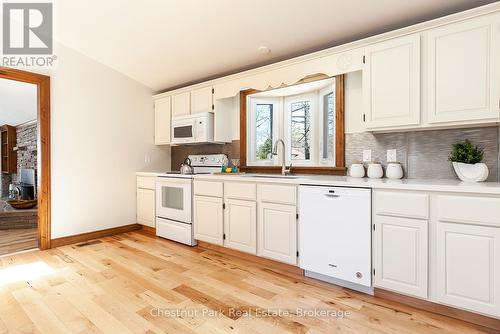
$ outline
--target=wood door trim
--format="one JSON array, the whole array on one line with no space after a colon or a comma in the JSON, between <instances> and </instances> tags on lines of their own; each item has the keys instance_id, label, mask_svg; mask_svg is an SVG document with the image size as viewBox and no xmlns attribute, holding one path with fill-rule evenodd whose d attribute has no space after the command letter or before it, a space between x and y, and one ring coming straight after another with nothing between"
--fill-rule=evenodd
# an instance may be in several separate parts
<instances>
[{"instance_id":1,"label":"wood door trim","mask_svg":"<svg viewBox=\"0 0 500 334\"><path fill-rule=\"evenodd\" d=\"M471 323L478 326L482 330L489 333L496 333L500 327L500 320L475 313L436 303L404 295L394 292L378 288L374 288L374 295L376 297L407 305L415 308L424 310L429 312L446 316Z\"/></svg>"},{"instance_id":2,"label":"wood door trim","mask_svg":"<svg viewBox=\"0 0 500 334\"><path fill-rule=\"evenodd\" d=\"M336 167L327 167L323 166L309 167L294 166L292 172L300 174L318 174L341 175L346 175L347 168L345 166L345 146L344 103L344 75L337 75L336 79L336 145L335 149L336 159ZM261 91L253 89L240 91L240 170L243 172L270 173L281 173L281 166L247 166L247 96Z\"/></svg>"},{"instance_id":3,"label":"wood door trim","mask_svg":"<svg viewBox=\"0 0 500 334\"><path fill-rule=\"evenodd\" d=\"M34 84L37 85L37 116L38 120L37 129L37 140L39 165L37 186L38 190L38 226L39 248L43 250L51 248L51 181L50 158L50 77L35 73L8 68L0 66L0 78Z\"/></svg>"},{"instance_id":4,"label":"wood door trim","mask_svg":"<svg viewBox=\"0 0 500 334\"><path fill-rule=\"evenodd\" d=\"M64 237L52 239L51 246L54 247L58 247L67 245L72 244L84 242L91 240L123 233L141 230L143 229L143 226L139 224L131 224L128 225L111 228L95 231Z\"/></svg>"}]
</instances>

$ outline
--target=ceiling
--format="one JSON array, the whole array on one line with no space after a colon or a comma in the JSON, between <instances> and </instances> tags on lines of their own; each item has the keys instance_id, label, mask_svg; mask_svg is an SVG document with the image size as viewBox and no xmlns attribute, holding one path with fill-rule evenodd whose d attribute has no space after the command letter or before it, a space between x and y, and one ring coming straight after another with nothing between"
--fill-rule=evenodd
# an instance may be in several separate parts
<instances>
[{"instance_id":1,"label":"ceiling","mask_svg":"<svg viewBox=\"0 0 500 334\"><path fill-rule=\"evenodd\" d=\"M23 123L37 119L37 85L0 78L0 125L6 124L16 126Z\"/></svg>"},{"instance_id":2,"label":"ceiling","mask_svg":"<svg viewBox=\"0 0 500 334\"><path fill-rule=\"evenodd\" d=\"M485 4L494 0L322 0L254 0L250 1L220 0L148 0L134 1L112 0L57 0L55 10L56 38L63 44L121 72L156 91L163 90L265 64L365 37ZM272 51L266 55L258 51L259 46L267 46Z\"/></svg>"}]
</instances>

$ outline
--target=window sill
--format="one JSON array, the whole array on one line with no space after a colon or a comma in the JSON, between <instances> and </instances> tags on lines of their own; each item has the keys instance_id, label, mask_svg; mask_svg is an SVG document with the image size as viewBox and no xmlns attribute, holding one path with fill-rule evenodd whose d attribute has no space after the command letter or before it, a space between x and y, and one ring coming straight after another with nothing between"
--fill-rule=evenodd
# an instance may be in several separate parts
<instances>
[{"instance_id":1,"label":"window sill","mask_svg":"<svg viewBox=\"0 0 500 334\"><path fill-rule=\"evenodd\" d=\"M292 166L291 170L292 174L309 174L332 175L337 175L346 176L347 167L327 167L317 166L313 167L297 166ZM280 166L241 166L240 171L250 173L272 173L277 174L281 173L282 167Z\"/></svg>"}]
</instances>

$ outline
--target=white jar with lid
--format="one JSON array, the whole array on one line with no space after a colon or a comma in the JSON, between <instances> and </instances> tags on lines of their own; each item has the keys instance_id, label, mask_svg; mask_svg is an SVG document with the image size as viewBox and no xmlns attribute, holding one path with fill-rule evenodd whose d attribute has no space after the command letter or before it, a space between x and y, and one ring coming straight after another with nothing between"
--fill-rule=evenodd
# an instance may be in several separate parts
<instances>
[{"instance_id":1,"label":"white jar with lid","mask_svg":"<svg viewBox=\"0 0 500 334\"><path fill-rule=\"evenodd\" d=\"M365 169L363 163L357 162L356 162L352 164L351 165L349 169L349 174L351 177L358 178L363 178L365 175Z\"/></svg>"},{"instance_id":2,"label":"white jar with lid","mask_svg":"<svg viewBox=\"0 0 500 334\"><path fill-rule=\"evenodd\" d=\"M376 162L373 162L368 165L368 170L367 174L369 178L378 179L383 177L383 171L382 166L380 163Z\"/></svg>"},{"instance_id":3,"label":"white jar with lid","mask_svg":"<svg viewBox=\"0 0 500 334\"><path fill-rule=\"evenodd\" d=\"M386 169L386 177L390 179L401 179L403 176L403 170L401 164L398 162L389 162Z\"/></svg>"}]
</instances>

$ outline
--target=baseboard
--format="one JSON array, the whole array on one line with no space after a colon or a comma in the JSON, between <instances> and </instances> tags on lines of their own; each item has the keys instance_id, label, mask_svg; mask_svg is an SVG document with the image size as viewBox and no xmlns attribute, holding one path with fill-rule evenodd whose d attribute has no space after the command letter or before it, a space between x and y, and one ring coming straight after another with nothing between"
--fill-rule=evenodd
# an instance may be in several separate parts
<instances>
[{"instance_id":1,"label":"baseboard","mask_svg":"<svg viewBox=\"0 0 500 334\"><path fill-rule=\"evenodd\" d=\"M141 230L144 234L152 236L156 236L156 228L148 226L142 225L141 226Z\"/></svg>"},{"instance_id":2,"label":"baseboard","mask_svg":"<svg viewBox=\"0 0 500 334\"><path fill-rule=\"evenodd\" d=\"M127 225L113 228L101 230L75 235L53 239L51 241L51 248L59 247L61 246L78 243L100 238L117 234L123 233L140 230L142 225L136 224Z\"/></svg>"},{"instance_id":3,"label":"baseboard","mask_svg":"<svg viewBox=\"0 0 500 334\"><path fill-rule=\"evenodd\" d=\"M233 256L243 260L252 262L258 265L269 269L286 272L290 273L295 275L304 276L304 271L300 268L296 266L284 263L269 259L264 258L254 255L231 249L221 246L201 241L198 241L198 245L197 247L208 250L212 250L223 254Z\"/></svg>"},{"instance_id":4,"label":"baseboard","mask_svg":"<svg viewBox=\"0 0 500 334\"><path fill-rule=\"evenodd\" d=\"M453 318L471 323L478 326L479 329L488 333L500 333L500 319L497 319L482 315L467 311L444 305L404 295L398 293L377 288L376 287L374 293L376 298L377 297L403 304L419 309Z\"/></svg>"}]
</instances>

